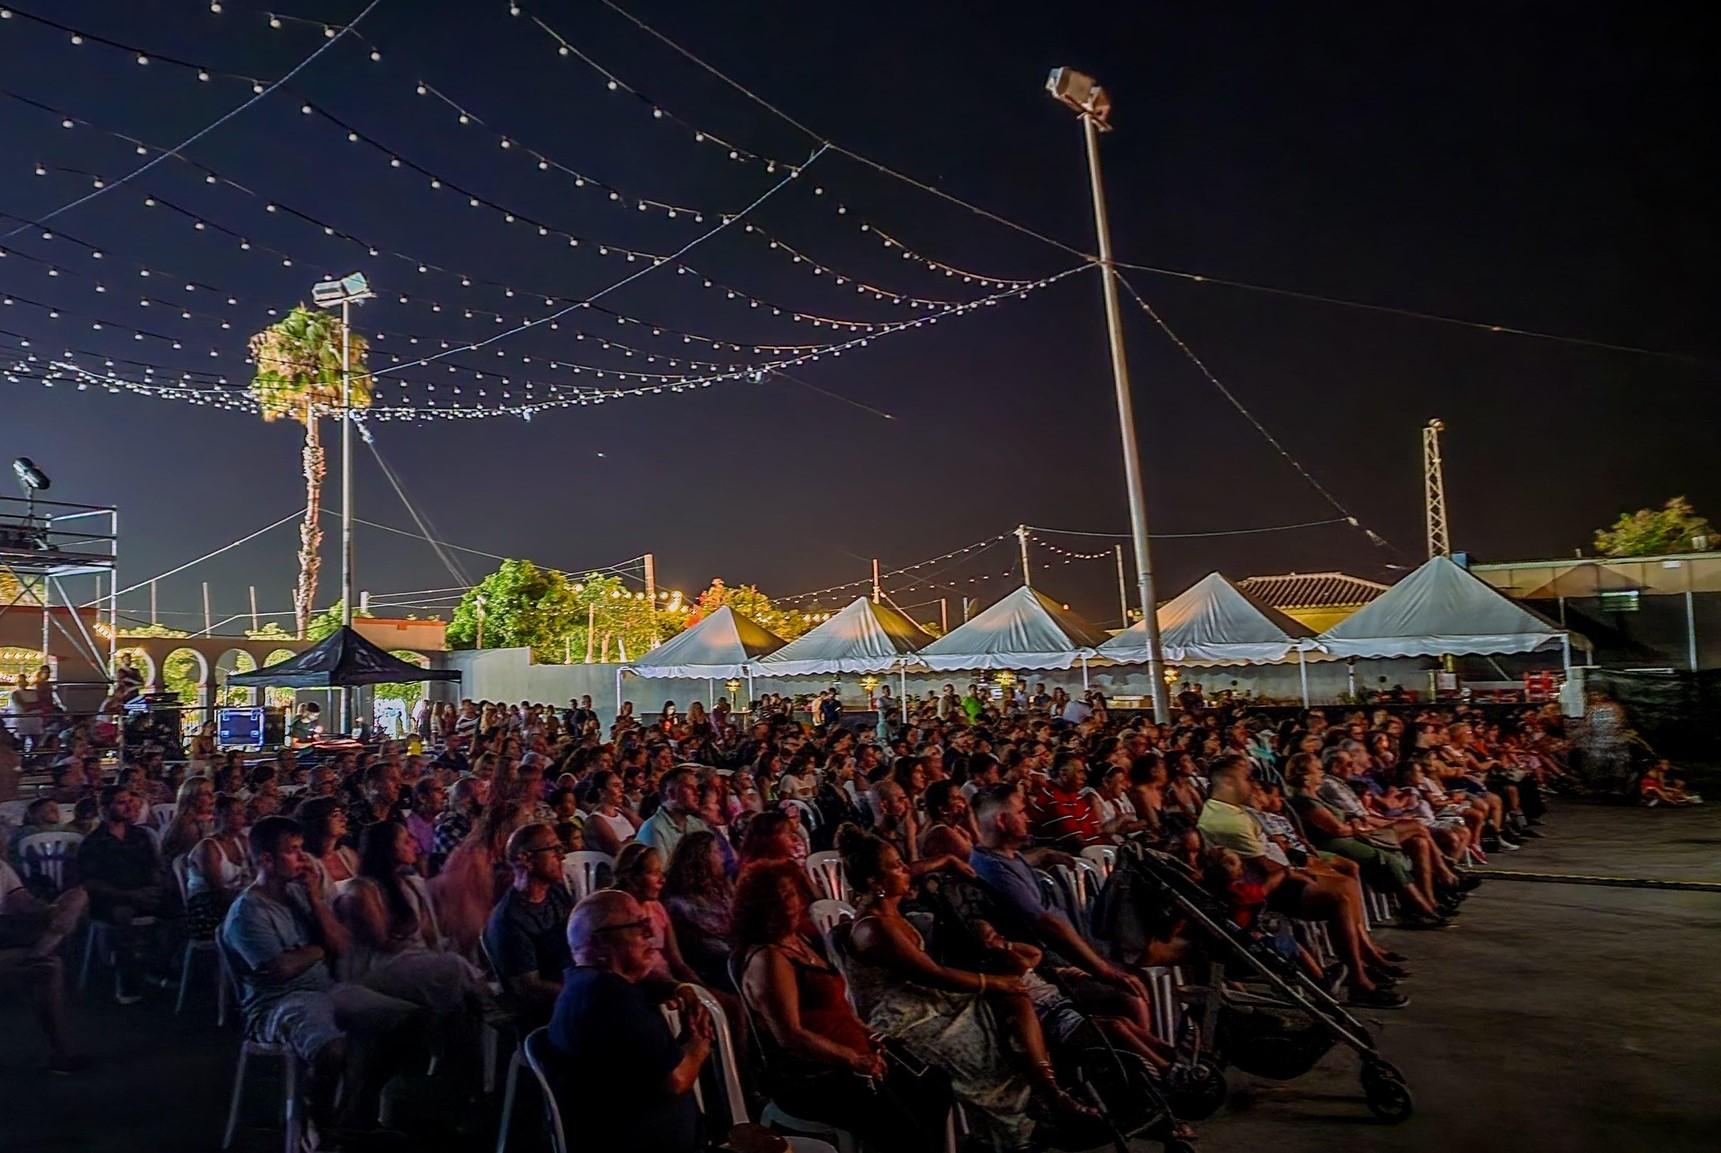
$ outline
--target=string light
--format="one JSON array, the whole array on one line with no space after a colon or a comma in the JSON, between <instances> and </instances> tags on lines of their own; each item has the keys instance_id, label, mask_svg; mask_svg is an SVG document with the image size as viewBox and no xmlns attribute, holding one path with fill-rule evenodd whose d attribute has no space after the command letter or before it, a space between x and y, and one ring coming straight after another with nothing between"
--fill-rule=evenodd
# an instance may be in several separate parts
<instances>
[{"instance_id":1,"label":"string light","mask_svg":"<svg viewBox=\"0 0 1721 1153\"><path fill-rule=\"evenodd\" d=\"M1073 560L1088 560L1115 559L1115 551L1107 550L1089 553L1078 552L1066 549L1037 535L1031 535L1030 539L1036 544L1061 557L1068 563Z\"/></svg>"}]
</instances>

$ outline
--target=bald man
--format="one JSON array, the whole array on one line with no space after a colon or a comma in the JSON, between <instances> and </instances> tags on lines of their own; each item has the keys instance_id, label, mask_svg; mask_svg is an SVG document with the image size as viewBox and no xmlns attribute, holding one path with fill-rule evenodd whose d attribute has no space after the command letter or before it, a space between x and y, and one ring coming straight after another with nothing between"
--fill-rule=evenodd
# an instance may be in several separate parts
<instances>
[{"instance_id":1,"label":"bald man","mask_svg":"<svg viewBox=\"0 0 1721 1153\"><path fill-rule=\"evenodd\" d=\"M580 1143L595 1149L625 1149L633 1153L694 1153L700 1146L700 1116L692 1091L711 1049L712 1021L701 1005L690 997L682 1003L683 1033L677 1038L640 981L650 973L655 960L647 914L633 897L619 890L600 890L580 901L567 922L567 944L575 962L566 973L549 1027L551 1044L561 1056L552 1075L560 1100L592 1102L593 1108L582 1111Z\"/></svg>"}]
</instances>

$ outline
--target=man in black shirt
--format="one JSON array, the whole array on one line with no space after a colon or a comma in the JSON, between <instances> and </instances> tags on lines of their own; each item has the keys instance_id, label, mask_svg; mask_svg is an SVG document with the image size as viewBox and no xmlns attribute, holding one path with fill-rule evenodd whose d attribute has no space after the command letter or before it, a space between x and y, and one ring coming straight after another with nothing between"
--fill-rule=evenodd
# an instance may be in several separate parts
<instances>
[{"instance_id":1,"label":"man in black shirt","mask_svg":"<svg viewBox=\"0 0 1721 1153\"><path fill-rule=\"evenodd\" d=\"M562 989L563 976L570 963L567 927L574 903L563 881L562 847L552 825L532 822L516 830L510 837L505 852L513 871L513 885L494 909L484 930L484 943L493 967L516 1011L531 1025L544 1022Z\"/></svg>"},{"instance_id":2,"label":"man in black shirt","mask_svg":"<svg viewBox=\"0 0 1721 1153\"><path fill-rule=\"evenodd\" d=\"M568 969L550 1026L550 1041L560 1058L550 1076L560 1099L592 1103L582 1114L583 1143L594 1149L627 1150L631 1153L692 1153L699 1148L699 1110L691 1092L710 1053L713 1025L700 1002L689 997L682 1005L683 1034L679 1039L672 1034L661 1012L639 983L651 970L654 959L648 917L632 896L618 890L600 890L580 902L569 921L566 940L576 965Z\"/></svg>"},{"instance_id":3,"label":"man in black shirt","mask_svg":"<svg viewBox=\"0 0 1721 1153\"><path fill-rule=\"evenodd\" d=\"M79 879L89 895L91 918L111 924L116 932L116 1000L125 1005L139 1000L131 979L141 964L158 959L156 947L159 925L154 919L168 912L165 878L155 841L135 822L142 810L139 795L123 785L111 785L101 790L102 822L80 843L77 861Z\"/></svg>"}]
</instances>

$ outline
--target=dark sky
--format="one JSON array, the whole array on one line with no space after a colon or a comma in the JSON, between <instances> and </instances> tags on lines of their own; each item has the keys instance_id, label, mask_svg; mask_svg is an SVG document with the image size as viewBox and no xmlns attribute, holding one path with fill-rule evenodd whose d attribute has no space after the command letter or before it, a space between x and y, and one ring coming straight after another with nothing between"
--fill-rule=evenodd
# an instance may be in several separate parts
<instances>
[{"instance_id":1,"label":"dark sky","mask_svg":"<svg viewBox=\"0 0 1721 1153\"><path fill-rule=\"evenodd\" d=\"M1116 102L1104 156L1119 258L1265 285L1691 355L1679 361L1532 339L1137 273L1132 279L1186 341L1336 497L1395 549L1344 526L1158 544L1162 597L1217 567L1231 575L1336 568L1384 580L1423 552L1419 427L1443 417L1454 545L1488 560L1567 554L1619 511L1685 493L1714 516L1721 490L1713 465L1717 157L1712 38L1651 5L1162 5L632 1L635 12L834 142L1087 250L1093 230L1077 122L1040 90L1048 68L1067 63L1098 75ZM672 252L703 226L610 203L413 90L422 78L515 140L637 195L720 211L741 209L775 180L615 92L501 1L384 0L361 29L384 57L343 41L282 90L187 149L186 156L257 192L252 198L172 161L53 222L106 255L28 229L4 245L67 270L13 258L0 263L0 288L60 310L13 305L0 324L42 352L69 347L245 378L243 339L322 276L362 268L382 293L354 326L468 342L497 330L458 305L541 317L544 306L358 249L262 203L276 199L370 242L497 282L576 299L639 267L592 254L598 241ZM694 591L715 575L785 594L865 576L867 557L904 565L1026 523L1117 532L1128 527L1098 280L1088 272L1030 296L795 368L794 376L509 418L377 425L378 446L420 508L450 542L579 570L655 551L662 584ZM31 455L56 478L52 496L121 506L124 580L142 579L287 515L302 504L297 427L159 399L0 382L0 452ZM1135 402L1155 532L1193 533L1322 520L1337 515L1127 301ZM927 255L991 276L1044 277L1076 262L1065 254L829 153L757 211L758 223L838 270L901 292L942 299L981 293L882 250L856 223L872 219ZM132 57L17 17L0 23L1 88L153 143L175 143L247 98L247 86ZM246 75L278 76L321 42L316 27L269 28L259 6L182 0L33 0L25 7L91 33ZM541 11L576 46L687 120L765 156L804 158L815 143L591 0L566 0ZM91 190L89 172L117 177L142 162L125 144L0 96L0 211L28 219ZM686 257L713 277L795 310L889 322L906 310L853 295L732 229ZM828 331L773 318L662 268L605 300L623 312L743 344L827 341ZM290 526L161 585L162 609L189 613L210 579L217 618L241 610L253 582L267 610L289 608L295 537ZM577 383L549 360L642 368L562 329L527 333L447 362L495 374ZM361 529L358 584L381 593L453 584L426 546ZM298 105L307 98L403 157L499 204L590 239L576 251L427 183ZM1117 618L1113 567L1036 552L1043 586L1100 621ZM481 383L442 364L402 373L386 394L473 404ZM939 578L979 596L1003 592L1013 541ZM360 516L411 527L368 453L359 453ZM630 325L619 338L674 356L688 348ZM331 521L320 601L336 595L339 564ZM186 207L215 229L142 203L146 193ZM904 606L946 591L888 581ZM306 15L350 17L356 0L326 0ZM291 269L219 229L292 253ZM182 292L173 277L191 277L237 296ZM200 314L136 305L139 289ZM182 341L131 340L128 325ZM568 319L609 334L613 319Z\"/></svg>"}]
</instances>

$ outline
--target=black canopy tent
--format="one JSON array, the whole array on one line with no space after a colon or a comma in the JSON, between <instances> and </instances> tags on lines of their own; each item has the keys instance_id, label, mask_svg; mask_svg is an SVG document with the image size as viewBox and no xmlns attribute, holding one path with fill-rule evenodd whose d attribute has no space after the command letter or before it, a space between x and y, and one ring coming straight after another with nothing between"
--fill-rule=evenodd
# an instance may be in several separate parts
<instances>
[{"instance_id":1,"label":"black canopy tent","mask_svg":"<svg viewBox=\"0 0 1721 1153\"><path fill-rule=\"evenodd\" d=\"M227 683L233 686L315 688L353 687L392 682L459 681L462 674L457 670L433 670L419 667L398 658L371 642L349 627L342 627L323 641L285 661L247 673L229 675Z\"/></svg>"}]
</instances>

